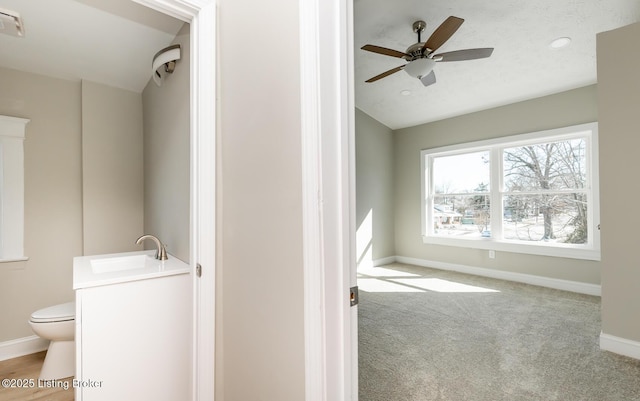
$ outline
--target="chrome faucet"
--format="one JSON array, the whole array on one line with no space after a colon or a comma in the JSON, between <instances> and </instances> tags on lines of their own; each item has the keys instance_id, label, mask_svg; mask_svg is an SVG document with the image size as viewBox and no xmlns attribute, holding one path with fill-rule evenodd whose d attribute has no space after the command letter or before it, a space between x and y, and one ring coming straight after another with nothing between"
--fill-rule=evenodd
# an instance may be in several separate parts
<instances>
[{"instance_id":1,"label":"chrome faucet","mask_svg":"<svg viewBox=\"0 0 640 401\"><path fill-rule=\"evenodd\" d=\"M161 260L166 260L168 259L165 246L162 244L158 238L152 235L143 235L136 240L136 244L140 244L143 240L147 239L151 239L155 242L157 247L157 251L155 257L156 259Z\"/></svg>"}]
</instances>

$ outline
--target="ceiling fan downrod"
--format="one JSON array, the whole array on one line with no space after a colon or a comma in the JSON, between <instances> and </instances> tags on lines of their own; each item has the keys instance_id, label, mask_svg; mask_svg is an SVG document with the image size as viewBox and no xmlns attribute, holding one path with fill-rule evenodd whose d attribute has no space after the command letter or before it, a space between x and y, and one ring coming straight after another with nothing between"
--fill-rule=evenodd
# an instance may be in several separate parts
<instances>
[{"instance_id":1,"label":"ceiling fan downrod","mask_svg":"<svg viewBox=\"0 0 640 401\"><path fill-rule=\"evenodd\" d=\"M413 23L413 31L418 34L418 43L422 42L421 41L421 33L425 30L426 26L426 22L421 20L420 20Z\"/></svg>"}]
</instances>

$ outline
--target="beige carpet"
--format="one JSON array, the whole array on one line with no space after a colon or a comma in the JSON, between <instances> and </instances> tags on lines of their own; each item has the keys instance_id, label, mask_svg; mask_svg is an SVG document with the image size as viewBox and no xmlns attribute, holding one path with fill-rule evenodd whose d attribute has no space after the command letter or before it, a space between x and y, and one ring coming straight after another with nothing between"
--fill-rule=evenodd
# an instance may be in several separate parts
<instances>
[{"instance_id":1,"label":"beige carpet","mask_svg":"<svg viewBox=\"0 0 640 401\"><path fill-rule=\"evenodd\" d=\"M359 342L359 401L486 400L598 400L617 401L640 400L640 361L599 350L600 318L600 298L522 284L400 264L360 271Z\"/></svg>"}]
</instances>

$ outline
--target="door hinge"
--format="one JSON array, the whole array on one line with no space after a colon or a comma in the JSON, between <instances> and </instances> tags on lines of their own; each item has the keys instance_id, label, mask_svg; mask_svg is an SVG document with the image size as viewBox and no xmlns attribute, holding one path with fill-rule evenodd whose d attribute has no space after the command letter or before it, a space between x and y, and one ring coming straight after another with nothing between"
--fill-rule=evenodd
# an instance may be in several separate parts
<instances>
[{"instance_id":1,"label":"door hinge","mask_svg":"<svg viewBox=\"0 0 640 401\"><path fill-rule=\"evenodd\" d=\"M350 288L350 306L352 307L358 304L359 301L358 286L355 286Z\"/></svg>"},{"instance_id":2,"label":"door hinge","mask_svg":"<svg viewBox=\"0 0 640 401\"><path fill-rule=\"evenodd\" d=\"M201 277L202 275L202 267L198 262L196 265L196 275L197 277Z\"/></svg>"}]
</instances>

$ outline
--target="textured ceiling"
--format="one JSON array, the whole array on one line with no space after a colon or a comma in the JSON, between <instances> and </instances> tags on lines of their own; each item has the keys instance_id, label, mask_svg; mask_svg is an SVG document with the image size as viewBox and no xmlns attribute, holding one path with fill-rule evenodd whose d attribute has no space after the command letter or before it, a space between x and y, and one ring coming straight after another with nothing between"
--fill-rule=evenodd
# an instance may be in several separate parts
<instances>
[{"instance_id":1,"label":"textured ceiling","mask_svg":"<svg viewBox=\"0 0 640 401\"><path fill-rule=\"evenodd\" d=\"M0 8L19 13L23 20L26 35L22 38L0 34L0 66L70 80L84 79L138 92L142 91L151 77L151 62L156 52L170 44L184 23L127 0L0 0Z\"/></svg>"},{"instance_id":2,"label":"textured ceiling","mask_svg":"<svg viewBox=\"0 0 640 401\"><path fill-rule=\"evenodd\" d=\"M595 34L640 21L640 0L495 0L489 1L467 0L354 0L355 80L356 107L393 129L411 126L596 83ZM0 7L19 12L24 19L26 35L23 39L0 34L0 66L67 79L84 79L140 92L149 80L151 60L154 54L173 40L183 23L126 0L0 0ZM415 20L426 20L427 27L423 35L423 41L450 15L465 18L464 25L437 51L441 52L476 47L495 47L493 55L487 59L436 64L437 84L426 87L402 71L368 85L365 80L404 63L403 60L360 50L363 45L372 44L403 51L418 40L411 27ZM560 36L569 36L574 40L569 47L557 50L549 49L549 41ZM409 96L400 95L403 90L412 91Z\"/></svg>"},{"instance_id":3,"label":"textured ceiling","mask_svg":"<svg viewBox=\"0 0 640 401\"><path fill-rule=\"evenodd\" d=\"M355 101L358 108L392 129L407 127L559 92L596 83L596 34L640 21L640 2L636 0L498 0L488 1L466 0L354 0L355 80ZM437 63L434 70L437 78L436 84L426 87L402 70L374 83L364 83L367 79L397 66L405 64L404 60L360 50L363 45L372 44L401 51L417 41L417 36L412 30L413 21L420 20L428 22L422 37L423 42L450 14L466 20L459 29L437 52L480 47L495 47L491 58L468 61ZM554 38L565 36L573 38L570 46L560 49L550 49L549 44ZM412 93L407 96L400 94L405 89Z\"/></svg>"}]
</instances>

